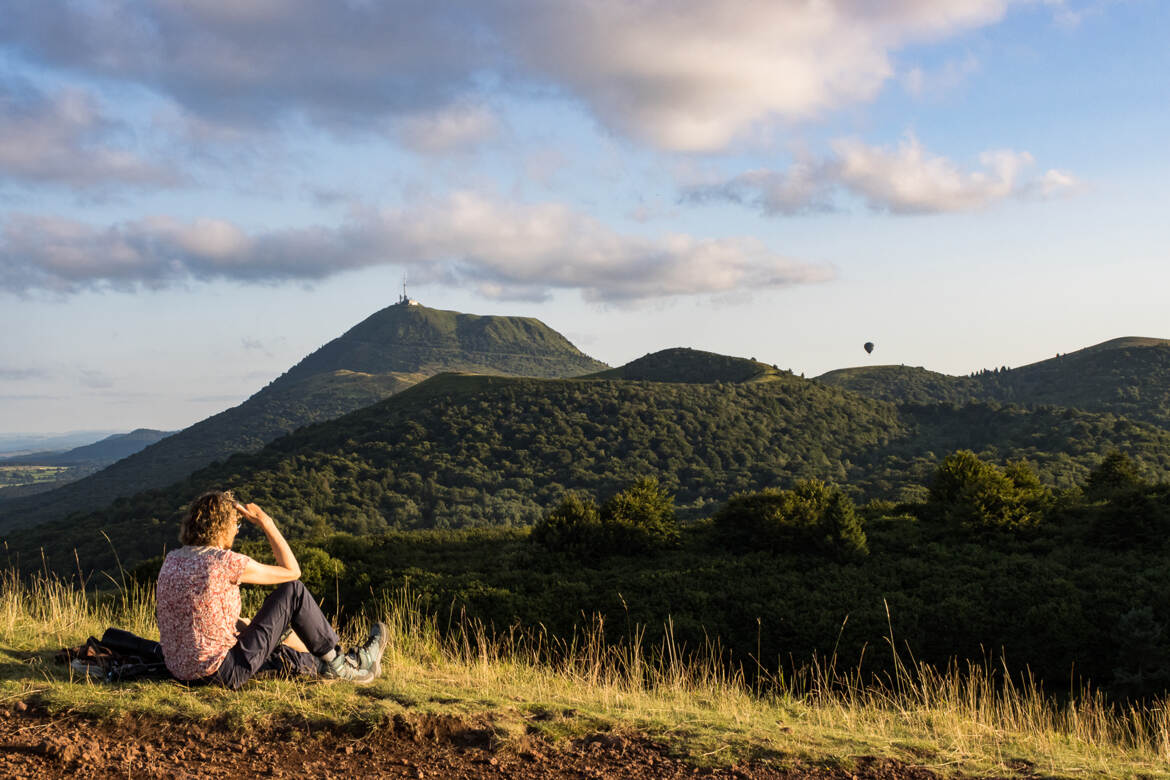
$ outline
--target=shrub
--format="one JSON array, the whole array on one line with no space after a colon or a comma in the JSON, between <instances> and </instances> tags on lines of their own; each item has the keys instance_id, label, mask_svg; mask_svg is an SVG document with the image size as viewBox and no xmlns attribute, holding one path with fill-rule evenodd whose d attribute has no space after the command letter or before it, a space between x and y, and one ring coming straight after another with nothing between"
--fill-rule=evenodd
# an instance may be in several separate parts
<instances>
[{"instance_id":1,"label":"shrub","mask_svg":"<svg viewBox=\"0 0 1170 780\"><path fill-rule=\"evenodd\" d=\"M1085 495L1091 500L1106 500L1125 493L1129 493L1144 487L1146 483L1142 479L1134 462L1124 453L1114 450L1105 457L1100 465L1091 471L1085 489Z\"/></svg>"},{"instance_id":2,"label":"shrub","mask_svg":"<svg viewBox=\"0 0 1170 780\"><path fill-rule=\"evenodd\" d=\"M643 554L678 545L680 538L680 531L675 514L673 498L665 492L655 478L643 478L612 497L599 508L592 498L575 493L569 493L534 527L530 539L551 551L566 553L582 557L597 557L621 553Z\"/></svg>"},{"instance_id":3,"label":"shrub","mask_svg":"<svg viewBox=\"0 0 1170 780\"><path fill-rule=\"evenodd\" d=\"M1148 690L1165 690L1170 682L1170 665L1167 661L1166 625L1156 619L1153 607L1146 605L1133 608L1121 615L1112 633L1117 665L1113 670L1112 688L1115 694L1126 697L1138 697Z\"/></svg>"},{"instance_id":4,"label":"shrub","mask_svg":"<svg viewBox=\"0 0 1170 780\"><path fill-rule=\"evenodd\" d=\"M551 551L581 556L594 550L603 536L599 511L596 502L588 496L571 491L540 521L532 529L530 540Z\"/></svg>"},{"instance_id":5,"label":"shrub","mask_svg":"<svg viewBox=\"0 0 1170 780\"><path fill-rule=\"evenodd\" d=\"M1014 460L1008 462L1003 469L1005 475L1011 481L1017 500L1027 507L1030 513L1038 518L1056 503L1056 498L1051 488L1042 483L1039 477L1027 461L1021 460Z\"/></svg>"},{"instance_id":6,"label":"shrub","mask_svg":"<svg viewBox=\"0 0 1170 780\"><path fill-rule=\"evenodd\" d=\"M614 549L640 553L677 546L680 540L680 530L675 514L673 497L666 493L655 478L642 478L626 489L616 494L603 505L600 512L602 524L608 529Z\"/></svg>"},{"instance_id":7,"label":"shrub","mask_svg":"<svg viewBox=\"0 0 1170 780\"><path fill-rule=\"evenodd\" d=\"M714 515L713 524L723 542L732 549L825 554L843 558L862 556L868 553L866 537L851 500L836 487L814 480L800 482L791 490L769 490L736 495Z\"/></svg>"},{"instance_id":8,"label":"shrub","mask_svg":"<svg viewBox=\"0 0 1170 780\"><path fill-rule=\"evenodd\" d=\"M936 471L929 489L928 506L936 515L949 522L968 527L985 528L1016 528L1036 524L1042 510L1051 500L1051 492L1041 484L1029 465L1015 461L1004 468L983 461L970 450L959 450L946 457Z\"/></svg>"},{"instance_id":9,"label":"shrub","mask_svg":"<svg viewBox=\"0 0 1170 780\"><path fill-rule=\"evenodd\" d=\"M1160 549L1164 547L1170 534L1170 485L1157 485L1115 490L1109 493L1107 500L1091 507L1089 539L1094 544L1111 549Z\"/></svg>"},{"instance_id":10,"label":"shrub","mask_svg":"<svg viewBox=\"0 0 1170 780\"><path fill-rule=\"evenodd\" d=\"M318 547L308 546L294 551L301 570L301 575L300 579L309 590L319 601L329 594L333 593L337 581L345 577L346 567L344 563Z\"/></svg>"}]
</instances>

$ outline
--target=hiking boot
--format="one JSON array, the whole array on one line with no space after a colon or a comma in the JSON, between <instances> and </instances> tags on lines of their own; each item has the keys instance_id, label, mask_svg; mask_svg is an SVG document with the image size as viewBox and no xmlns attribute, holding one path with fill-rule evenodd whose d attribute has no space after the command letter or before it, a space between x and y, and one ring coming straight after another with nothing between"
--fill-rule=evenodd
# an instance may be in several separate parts
<instances>
[{"instance_id":1,"label":"hiking boot","mask_svg":"<svg viewBox=\"0 0 1170 780\"><path fill-rule=\"evenodd\" d=\"M381 659L389 639L388 627L381 621L376 621L371 627L369 635L365 642L350 652L357 657L360 669L370 670L375 678L381 674Z\"/></svg>"},{"instance_id":2,"label":"hiking boot","mask_svg":"<svg viewBox=\"0 0 1170 780\"><path fill-rule=\"evenodd\" d=\"M350 681L357 685L365 685L374 682L377 676L372 669L363 668L357 654L353 651L344 654L338 653L330 661L320 660L320 676L324 679L337 679Z\"/></svg>"}]
</instances>

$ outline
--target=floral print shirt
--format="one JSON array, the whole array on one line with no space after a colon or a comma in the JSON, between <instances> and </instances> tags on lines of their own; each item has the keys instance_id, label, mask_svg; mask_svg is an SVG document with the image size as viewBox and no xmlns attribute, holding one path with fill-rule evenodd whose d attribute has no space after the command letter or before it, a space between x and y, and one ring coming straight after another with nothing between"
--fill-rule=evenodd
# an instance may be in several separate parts
<instances>
[{"instance_id":1,"label":"floral print shirt","mask_svg":"<svg viewBox=\"0 0 1170 780\"><path fill-rule=\"evenodd\" d=\"M164 658L168 669L179 680L194 680L214 673L237 640L236 624L240 614L239 579L250 558L245 555L217 547L186 546L168 553L160 570L157 585L157 619Z\"/></svg>"}]
</instances>

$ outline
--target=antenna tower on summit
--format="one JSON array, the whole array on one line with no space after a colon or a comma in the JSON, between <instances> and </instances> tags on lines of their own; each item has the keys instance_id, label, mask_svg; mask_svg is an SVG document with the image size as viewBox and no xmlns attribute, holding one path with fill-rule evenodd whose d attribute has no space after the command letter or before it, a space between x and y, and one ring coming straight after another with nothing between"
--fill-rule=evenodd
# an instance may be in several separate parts
<instances>
[{"instance_id":1,"label":"antenna tower on summit","mask_svg":"<svg viewBox=\"0 0 1170 780\"><path fill-rule=\"evenodd\" d=\"M398 300L398 305L420 305L419 302L408 297L407 292L406 275L404 272L403 277L403 282L402 293Z\"/></svg>"}]
</instances>

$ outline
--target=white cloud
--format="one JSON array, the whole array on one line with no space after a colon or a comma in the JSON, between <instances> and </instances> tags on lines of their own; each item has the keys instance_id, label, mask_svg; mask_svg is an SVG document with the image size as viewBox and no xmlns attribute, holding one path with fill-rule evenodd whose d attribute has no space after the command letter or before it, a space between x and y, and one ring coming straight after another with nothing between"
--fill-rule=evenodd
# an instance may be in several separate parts
<instances>
[{"instance_id":1,"label":"white cloud","mask_svg":"<svg viewBox=\"0 0 1170 780\"><path fill-rule=\"evenodd\" d=\"M745 172L723 182L705 183L688 187L684 191L684 199L696 202L723 200L756 206L769 215L791 215L809 212L834 210L833 198L837 164L833 161L818 161L803 155L784 171L760 169Z\"/></svg>"},{"instance_id":2,"label":"white cloud","mask_svg":"<svg viewBox=\"0 0 1170 780\"><path fill-rule=\"evenodd\" d=\"M181 0L110 0L106 2L9 0L0 42L35 64L148 86L209 121L255 126L302 115L335 127L376 126L388 116L408 117L466 103L500 89L528 95L541 86L580 100L606 127L665 149L717 150L762 123L800 121L874 97L893 72L891 53L913 42L937 40L999 20L1014 0L733 0L706 0L481 0L369 2ZM474 113L440 127L440 136L478 135Z\"/></svg>"},{"instance_id":3,"label":"white cloud","mask_svg":"<svg viewBox=\"0 0 1170 780\"><path fill-rule=\"evenodd\" d=\"M576 290L590 301L620 301L771 288L828 280L832 269L784 258L754 238L701 239L679 233L650 238L617 234L593 218L558 203L530 204L502 203L465 191L446 199L402 208L355 212L346 225L250 234L222 220L179 221L170 217L153 217L101 228L52 217L12 216L6 221L0 241L0 288L15 292L43 289L68 292L89 288L160 287L185 281L224 278L255 282L320 279L350 269L387 264L409 267L416 281L440 280L474 286L488 297L541 299L555 289Z\"/></svg>"},{"instance_id":4,"label":"white cloud","mask_svg":"<svg viewBox=\"0 0 1170 780\"><path fill-rule=\"evenodd\" d=\"M470 104L459 104L403 117L394 123L395 133L404 146L414 151L425 154L442 154L471 150L499 135L502 126L497 115L485 106Z\"/></svg>"},{"instance_id":5,"label":"white cloud","mask_svg":"<svg viewBox=\"0 0 1170 780\"><path fill-rule=\"evenodd\" d=\"M1095 0L1086 3L1076 4L1063 0L1043 0L1044 4L1052 7L1053 19L1058 26L1070 29L1078 27L1087 19L1102 14L1110 3L1124 2L1124 0Z\"/></svg>"},{"instance_id":6,"label":"white cloud","mask_svg":"<svg viewBox=\"0 0 1170 780\"><path fill-rule=\"evenodd\" d=\"M176 184L180 177L173 171L149 160L125 144L126 128L106 115L96 99L80 89L62 89L48 96L28 85L0 81L0 176L18 180L61 183L81 187L90 187L112 183L166 185Z\"/></svg>"},{"instance_id":7,"label":"white cloud","mask_svg":"<svg viewBox=\"0 0 1170 780\"><path fill-rule=\"evenodd\" d=\"M800 160L785 171L761 170L746 172L723 182L690 188L684 194L688 199L702 201L718 199L750 204L769 214L789 214L834 208L834 192L844 190L863 198L871 209L899 214L926 214L970 211L984 208L1012 197L1049 198L1072 191L1078 183L1071 173L1051 169L1037 177L1029 175L1035 164L1030 153L996 149L979 155L980 168L969 172L948 158L928 152L914 136L908 136L895 148L869 146L858 139L839 139L832 143L833 154L820 161Z\"/></svg>"},{"instance_id":8,"label":"white cloud","mask_svg":"<svg viewBox=\"0 0 1170 780\"><path fill-rule=\"evenodd\" d=\"M569 166L571 155L569 151L551 147L544 147L529 150L524 156L521 166L525 179L543 187L550 188L555 184Z\"/></svg>"},{"instance_id":9,"label":"white cloud","mask_svg":"<svg viewBox=\"0 0 1170 780\"><path fill-rule=\"evenodd\" d=\"M23 381L43 378L47 376L46 372L39 369L17 368L5 368L0 365L0 381L10 382L15 381Z\"/></svg>"},{"instance_id":10,"label":"white cloud","mask_svg":"<svg viewBox=\"0 0 1170 780\"><path fill-rule=\"evenodd\" d=\"M949 159L927 152L915 138L909 136L895 149L872 147L853 139L839 140L832 145L839 161L838 178L843 185L865 198L872 209L904 214L966 211L981 208L1015 194L1020 171L1033 163L1030 153L1005 150L985 152L979 156L983 170L965 172Z\"/></svg>"},{"instance_id":11,"label":"white cloud","mask_svg":"<svg viewBox=\"0 0 1170 780\"><path fill-rule=\"evenodd\" d=\"M968 78L979 71L979 61L974 55L968 54L965 58L948 60L937 69L927 70L919 66L912 67L903 74L901 79L904 89L910 94L916 97L937 96L952 91L957 88Z\"/></svg>"},{"instance_id":12,"label":"white cloud","mask_svg":"<svg viewBox=\"0 0 1170 780\"><path fill-rule=\"evenodd\" d=\"M498 31L531 69L583 99L606 125L661 147L684 150L720 149L757 123L774 119L803 120L845 105L872 99L892 72L889 53L910 41L939 38L998 20L1007 8L1008 0L896 0L879 4L864 0L826 0L822 2L755 0L713 3L706 0L650 0L634 3L623 0L585 0L568 3L504 3L516 9Z\"/></svg>"},{"instance_id":13,"label":"white cloud","mask_svg":"<svg viewBox=\"0 0 1170 780\"><path fill-rule=\"evenodd\" d=\"M1070 172L1053 169L1046 172L1039 182L1039 192L1042 197L1051 197L1055 195L1064 194L1077 189L1082 185Z\"/></svg>"},{"instance_id":14,"label":"white cloud","mask_svg":"<svg viewBox=\"0 0 1170 780\"><path fill-rule=\"evenodd\" d=\"M678 217L679 210L663 203L642 201L635 207L626 212L626 218L643 224L658 220Z\"/></svg>"}]
</instances>

